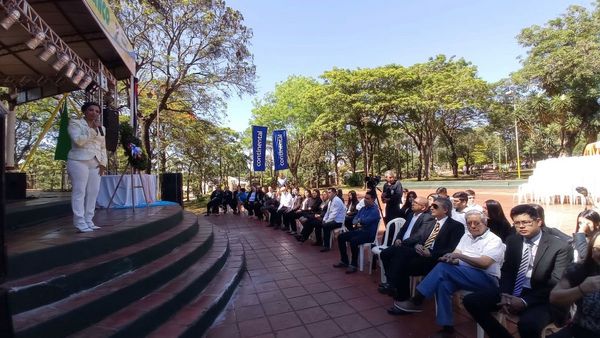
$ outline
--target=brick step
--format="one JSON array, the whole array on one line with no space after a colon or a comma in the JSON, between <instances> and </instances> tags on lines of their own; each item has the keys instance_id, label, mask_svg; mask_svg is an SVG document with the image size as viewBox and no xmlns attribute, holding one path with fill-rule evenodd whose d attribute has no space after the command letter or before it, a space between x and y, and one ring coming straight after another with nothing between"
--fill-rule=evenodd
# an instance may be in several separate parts
<instances>
[{"instance_id":1,"label":"brick step","mask_svg":"<svg viewBox=\"0 0 600 338\"><path fill-rule=\"evenodd\" d=\"M150 333L147 337L157 338L172 337L202 337L207 331L226 306L233 294L245 270L245 257L242 245L239 241L230 239L231 254L224 267L205 290L178 311L159 327Z\"/></svg>"},{"instance_id":2,"label":"brick step","mask_svg":"<svg viewBox=\"0 0 600 338\"><path fill-rule=\"evenodd\" d=\"M9 291L9 305L12 313L16 314L60 300L80 291L94 287L123 274L139 268L144 265L167 254L197 234L198 230L198 219L196 215L191 213L185 213L182 222L170 229L151 238L127 247L105 254L86 259L76 263L56 268L34 275L15 280L9 281L2 286ZM206 233L207 239L210 234Z\"/></svg>"},{"instance_id":3,"label":"brick step","mask_svg":"<svg viewBox=\"0 0 600 338\"><path fill-rule=\"evenodd\" d=\"M145 297L119 310L108 317L82 331L75 333L71 338L110 337L141 337L145 336L195 297L210 284L229 259L230 250L226 233L216 231L213 247L196 263L166 284Z\"/></svg>"},{"instance_id":4,"label":"brick step","mask_svg":"<svg viewBox=\"0 0 600 338\"><path fill-rule=\"evenodd\" d=\"M191 266L207 252L212 246L214 238L212 226L200 227L198 234L168 254L136 270L111 280L95 287L73 295L60 301L24 312L13 316L13 324L16 337L62 337L76 332L90 326L131 303L149 294L180 274Z\"/></svg>"},{"instance_id":5,"label":"brick step","mask_svg":"<svg viewBox=\"0 0 600 338\"><path fill-rule=\"evenodd\" d=\"M66 217L62 219L65 223L61 230L55 231L56 221L43 223L33 227L17 230L7 234L7 243L11 243L11 237L20 237L23 245L16 245L8 244L8 279L15 279L39 273L60 266L76 263L82 260L117 250L134 244L157 235L175 226L182 220L183 212L180 206L166 206L137 210L133 213L126 211L98 211L94 220L101 230L88 233L77 234L72 226L72 217ZM45 229L49 229L47 233L43 233Z\"/></svg>"}]
</instances>

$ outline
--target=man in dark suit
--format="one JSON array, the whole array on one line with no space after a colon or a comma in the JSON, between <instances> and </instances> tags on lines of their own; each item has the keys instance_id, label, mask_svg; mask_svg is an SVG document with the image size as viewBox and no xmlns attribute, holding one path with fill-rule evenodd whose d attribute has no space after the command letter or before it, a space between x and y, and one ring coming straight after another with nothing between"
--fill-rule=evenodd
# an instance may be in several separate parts
<instances>
[{"instance_id":1,"label":"man in dark suit","mask_svg":"<svg viewBox=\"0 0 600 338\"><path fill-rule=\"evenodd\" d=\"M428 199L421 197L416 197L411 204L411 212L409 217L391 243L384 243L384 245L389 245L389 247L381 251L380 258L382 261L384 272L390 271L390 264L396 255L402 252L401 246L413 248L417 244L423 244L435 225L435 220L429 212ZM380 292L386 293L393 286L385 281L380 286ZM386 281L390 279L386 272Z\"/></svg>"},{"instance_id":2,"label":"man in dark suit","mask_svg":"<svg viewBox=\"0 0 600 338\"><path fill-rule=\"evenodd\" d=\"M541 221L537 210L530 205L524 205L515 206L511 211L511 216L517 233L507 238L504 262L501 271L501 277L498 289L492 291L476 292L464 297L463 302L465 307L477 322L491 338L513 336L495 318L491 313L499 311L519 315L518 328L521 338L539 337L543 328L552 321L549 300L549 293L563 275L563 271L572 260L573 251L568 243L542 230Z\"/></svg>"},{"instance_id":3,"label":"man in dark suit","mask_svg":"<svg viewBox=\"0 0 600 338\"><path fill-rule=\"evenodd\" d=\"M465 232L465 228L460 222L456 221L449 217L452 209L452 205L449 199L443 198L436 198L431 207L431 214L435 219L436 222L429 233L423 232L417 245L411 246L400 246L398 251L394 256L390 264L388 276L391 283L396 292L395 301L402 301L408 300L410 296L410 276L415 276L426 275L437 263L439 258L448 253L453 252ZM394 306L388 311L392 314L399 314L404 313Z\"/></svg>"}]
</instances>

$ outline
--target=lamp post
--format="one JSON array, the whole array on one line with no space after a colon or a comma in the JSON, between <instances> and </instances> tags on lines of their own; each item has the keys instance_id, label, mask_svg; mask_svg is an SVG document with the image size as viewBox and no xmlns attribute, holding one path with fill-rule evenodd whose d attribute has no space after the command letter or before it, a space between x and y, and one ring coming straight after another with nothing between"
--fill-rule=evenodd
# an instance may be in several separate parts
<instances>
[{"instance_id":1,"label":"lamp post","mask_svg":"<svg viewBox=\"0 0 600 338\"><path fill-rule=\"evenodd\" d=\"M515 113L514 122L515 131L516 145L517 167L517 174L519 180L521 177L521 170L520 159L519 140L519 135L516 115ZM514 107L515 112L516 110L516 103L513 103Z\"/></svg>"},{"instance_id":2,"label":"lamp post","mask_svg":"<svg viewBox=\"0 0 600 338\"><path fill-rule=\"evenodd\" d=\"M517 120L516 109L516 92L512 90L509 90L509 91L505 93L508 95L512 95L513 101L514 126L515 130L516 151L517 169L517 175L520 180L521 176L520 154L519 143L519 136Z\"/></svg>"}]
</instances>

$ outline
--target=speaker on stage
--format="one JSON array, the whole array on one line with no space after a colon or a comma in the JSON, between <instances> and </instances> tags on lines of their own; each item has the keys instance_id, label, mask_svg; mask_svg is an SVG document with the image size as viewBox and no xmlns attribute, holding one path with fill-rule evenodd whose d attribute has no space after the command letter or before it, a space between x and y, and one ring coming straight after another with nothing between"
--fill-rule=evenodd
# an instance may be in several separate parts
<instances>
[{"instance_id":1,"label":"speaker on stage","mask_svg":"<svg viewBox=\"0 0 600 338\"><path fill-rule=\"evenodd\" d=\"M183 207L183 177L182 173L164 173L160 175L161 195L161 200L166 201L170 201L175 202L179 204Z\"/></svg>"},{"instance_id":2,"label":"speaker on stage","mask_svg":"<svg viewBox=\"0 0 600 338\"><path fill-rule=\"evenodd\" d=\"M119 138L119 112L116 110L105 108L103 111L103 124L106 129L106 133L105 137L106 143L106 148L108 151L115 152L118 146Z\"/></svg>"}]
</instances>

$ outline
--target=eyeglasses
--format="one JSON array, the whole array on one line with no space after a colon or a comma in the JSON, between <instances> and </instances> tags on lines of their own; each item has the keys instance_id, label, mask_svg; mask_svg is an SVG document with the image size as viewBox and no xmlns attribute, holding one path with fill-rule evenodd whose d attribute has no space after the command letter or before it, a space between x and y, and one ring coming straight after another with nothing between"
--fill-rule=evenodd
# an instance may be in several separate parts
<instances>
[{"instance_id":1,"label":"eyeglasses","mask_svg":"<svg viewBox=\"0 0 600 338\"><path fill-rule=\"evenodd\" d=\"M533 224L534 220L525 220L527 221L523 221L513 222L513 225L516 227L523 225L524 226L531 226Z\"/></svg>"},{"instance_id":2,"label":"eyeglasses","mask_svg":"<svg viewBox=\"0 0 600 338\"><path fill-rule=\"evenodd\" d=\"M432 208L437 210L439 207L437 204L432 204L431 207Z\"/></svg>"}]
</instances>

